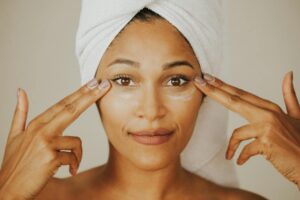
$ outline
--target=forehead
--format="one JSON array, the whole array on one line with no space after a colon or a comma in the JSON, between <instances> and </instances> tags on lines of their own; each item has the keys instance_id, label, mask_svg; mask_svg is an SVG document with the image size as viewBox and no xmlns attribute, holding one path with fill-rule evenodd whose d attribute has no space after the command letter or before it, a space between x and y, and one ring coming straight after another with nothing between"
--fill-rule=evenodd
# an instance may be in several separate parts
<instances>
[{"instance_id":1,"label":"forehead","mask_svg":"<svg viewBox=\"0 0 300 200\"><path fill-rule=\"evenodd\" d=\"M101 60L100 65L105 65L118 57L131 58L129 59L135 60L141 63L151 62L160 65L164 63L169 62L176 60L182 60L184 59L189 61L200 68L199 64L195 56L192 48L186 40L177 29L166 20L158 19L148 22L134 21L127 25L123 30L114 40L110 46L106 51L103 56Z\"/></svg>"},{"instance_id":2,"label":"forehead","mask_svg":"<svg viewBox=\"0 0 300 200\"><path fill-rule=\"evenodd\" d=\"M115 38L107 52L110 53L123 52L125 51L129 53L138 53L134 50L138 49L144 51L142 52L150 51L153 53L157 52L162 53L179 53L193 53L192 49L188 43L178 30L167 21L165 20L157 19L150 22L146 22L136 21L132 22L126 26L122 32Z\"/></svg>"}]
</instances>

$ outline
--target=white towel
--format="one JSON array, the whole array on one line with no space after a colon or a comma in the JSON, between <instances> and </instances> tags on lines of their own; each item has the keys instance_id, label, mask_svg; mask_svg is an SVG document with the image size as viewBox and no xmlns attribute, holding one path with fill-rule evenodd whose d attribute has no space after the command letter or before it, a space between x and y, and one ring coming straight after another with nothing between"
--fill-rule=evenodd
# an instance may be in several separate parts
<instances>
[{"instance_id":1,"label":"white towel","mask_svg":"<svg viewBox=\"0 0 300 200\"><path fill-rule=\"evenodd\" d=\"M133 17L137 13L145 7L157 13L176 27L187 39L190 43L201 66L202 72L207 72L217 76L221 76L223 68L222 61L222 36L223 16L221 0L82 0L82 5L79 25L76 37L76 54L79 60L82 85L94 77L100 61L107 48L116 36ZM181 156L183 167L199 175L219 184L230 186L237 186L238 184L234 167L231 162L225 159L226 136L228 115L228 111L221 105L210 99L206 99L201 106L199 112L195 128L191 139Z\"/></svg>"}]
</instances>

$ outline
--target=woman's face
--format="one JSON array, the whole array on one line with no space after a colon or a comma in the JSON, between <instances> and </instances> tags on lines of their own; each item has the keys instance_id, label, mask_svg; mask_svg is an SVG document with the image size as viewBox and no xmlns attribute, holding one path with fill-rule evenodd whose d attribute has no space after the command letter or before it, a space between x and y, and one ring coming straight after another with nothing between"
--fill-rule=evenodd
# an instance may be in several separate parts
<instances>
[{"instance_id":1,"label":"woman's face","mask_svg":"<svg viewBox=\"0 0 300 200\"><path fill-rule=\"evenodd\" d=\"M165 20L155 20L151 22L145 22L135 21L127 26L113 42L110 48L108 48L101 60L96 76L98 80L108 79L113 84L108 92L97 104L105 131L114 151L121 155L138 167L143 169L152 170L161 168L176 160L188 142L193 131L196 119L203 97L203 93L196 89L192 82L193 78L197 75L201 75L200 67L192 49L178 31L170 23ZM163 128L173 132L171 135L150 137L149 136L139 137L138 142L134 137L133 132L148 130L155 130L159 128Z\"/></svg>"}]
</instances>

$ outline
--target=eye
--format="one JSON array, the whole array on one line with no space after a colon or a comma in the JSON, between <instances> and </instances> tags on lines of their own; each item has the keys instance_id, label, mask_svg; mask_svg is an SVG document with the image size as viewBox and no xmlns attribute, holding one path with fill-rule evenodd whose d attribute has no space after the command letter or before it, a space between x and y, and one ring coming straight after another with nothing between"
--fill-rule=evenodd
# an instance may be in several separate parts
<instances>
[{"instance_id":1,"label":"eye","mask_svg":"<svg viewBox=\"0 0 300 200\"><path fill-rule=\"evenodd\" d=\"M169 86L181 87L185 85L190 81L186 76L180 74L178 75L172 76L170 80L168 81L172 84L171 85L167 84Z\"/></svg>"},{"instance_id":2,"label":"eye","mask_svg":"<svg viewBox=\"0 0 300 200\"><path fill-rule=\"evenodd\" d=\"M168 82L167 86L170 86L181 87L187 84L190 80L185 75L179 74L171 77ZM129 86L134 86L134 82L130 76L125 74L119 74L113 77L115 78L111 79L111 80L117 84L124 87Z\"/></svg>"},{"instance_id":3,"label":"eye","mask_svg":"<svg viewBox=\"0 0 300 200\"><path fill-rule=\"evenodd\" d=\"M115 76L113 76L115 77L111 80L121 86L131 86L133 85L130 85L130 81L132 81L130 77L130 76L124 74L120 74Z\"/></svg>"}]
</instances>

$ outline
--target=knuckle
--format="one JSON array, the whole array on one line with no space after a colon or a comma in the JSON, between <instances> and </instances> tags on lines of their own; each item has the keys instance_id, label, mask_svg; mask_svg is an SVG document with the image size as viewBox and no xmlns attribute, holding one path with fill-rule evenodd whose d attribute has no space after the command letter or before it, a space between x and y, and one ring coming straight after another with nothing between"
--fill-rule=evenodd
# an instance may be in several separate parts
<instances>
[{"instance_id":1,"label":"knuckle","mask_svg":"<svg viewBox=\"0 0 300 200\"><path fill-rule=\"evenodd\" d=\"M240 98L239 96L235 95L230 95L228 98L228 104L237 104L235 103L239 102Z\"/></svg>"},{"instance_id":2,"label":"knuckle","mask_svg":"<svg viewBox=\"0 0 300 200\"><path fill-rule=\"evenodd\" d=\"M78 90L80 91L78 91L81 95L86 93L90 91L91 91L87 86L83 86L83 87Z\"/></svg>"},{"instance_id":3,"label":"knuckle","mask_svg":"<svg viewBox=\"0 0 300 200\"><path fill-rule=\"evenodd\" d=\"M52 149L46 148L45 153L45 158L50 161L54 161L57 162L58 160L58 155L55 150L54 152Z\"/></svg>"},{"instance_id":4,"label":"knuckle","mask_svg":"<svg viewBox=\"0 0 300 200\"><path fill-rule=\"evenodd\" d=\"M211 86L213 85L207 84L207 88L208 88L210 92L215 92L216 88L215 90L215 87Z\"/></svg>"},{"instance_id":5,"label":"knuckle","mask_svg":"<svg viewBox=\"0 0 300 200\"><path fill-rule=\"evenodd\" d=\"M97 90L91 90L89 94L93 97L96 98L98 98L99 94L101 94L101 90L95 89Z\"/></svg>"},{"instance_id":6,"label":"knuckle","mask_svg":"<svg viewBox=\"0 0 300 200\"><path fill-rule=\"evenodd\" d=\"M65 99L62 99L62 100L58 102L58 106L65 107L68 103L69 102Z\"/></svg>"},{"instance_id":7,"label":"knuckle","mask_svg":"<svg viewBox=\"0 0 300 200\"><path fill-rule=\"evenodd\" d=\"M40 149L47 148L45 149L49 148L50 144L49 142L44 136L40 135L36 135L35 138L37 147Z\"/></svg>"},{"instance_id":8,"label":"knuckle","mask_svg":"<svg viewBox=\"0 0 300 200\"><path fill-rule=\"evenodd\" d=\"M270 105L271 109L275 111L275 112L282 113L283 113L283 112L280 106L274 103L270 103L272 104Z\"/></svg>"},{"instance_id":9,"label":"knuckle","mask_svg":"<svg viewBox=\"0 0 300 200\"><path fill-rule=\"evenodd\" d=\"M62 136L48 136L50 137L46 137L49 147L53 149L57 149L57 147L56 147L59 143L59 138Z\"/></svg>"},{"instance_id":10,"label":"knuckle","mask_svg":"<svg viewBox=\"0 0 300 200\"><path fill-rule=\"evenodd\" d=\"M276 121L277 117L276 113L272 111L266 111L264 115L265 120L269 122L273 122Z\"/></svg>"},{"instance_id":11,"label":"knuckle","mask_svg":"<svg viewBox=\"0 0 300 200\"><path fill-rule=\"evenodd\" d=\"M216 85L221 88L226 84L221 80L217 78L215 80Z\"/></svg>"},{"instance_id":12,"label":"knuckle","mask_svg":"<svg viewBox=\"0 0 300 200\"><path fill-rule=\"evenodd\" d=\"M241 97L246 95L247 94L244 90L236 88L235 90L234 88L234 94L237 96Z\"/></svg>"},{"instance_id":13,"label":"knuckle","mask_svg":"<svg viewBox=\"0 0 300 200\"><path fill-rule=\"evenodd\" d=\"M73 103L70 103L64 106L66 107L64 108L66 112L72 115L76 115L78 111L76 107Z\"/></svg>"},{"instance_id":14,"label":"knuckle","mask_svg":"<svg viewBox=\"0 0 300 200\"><path fill-rule=\"evenodd\" d=\"M43 137L48 134L49 134L53 131L51 127L47 126L42 126L44 127L39 128L37 132L38 134L38 136Z\"/></svg>"}]
</instances>

